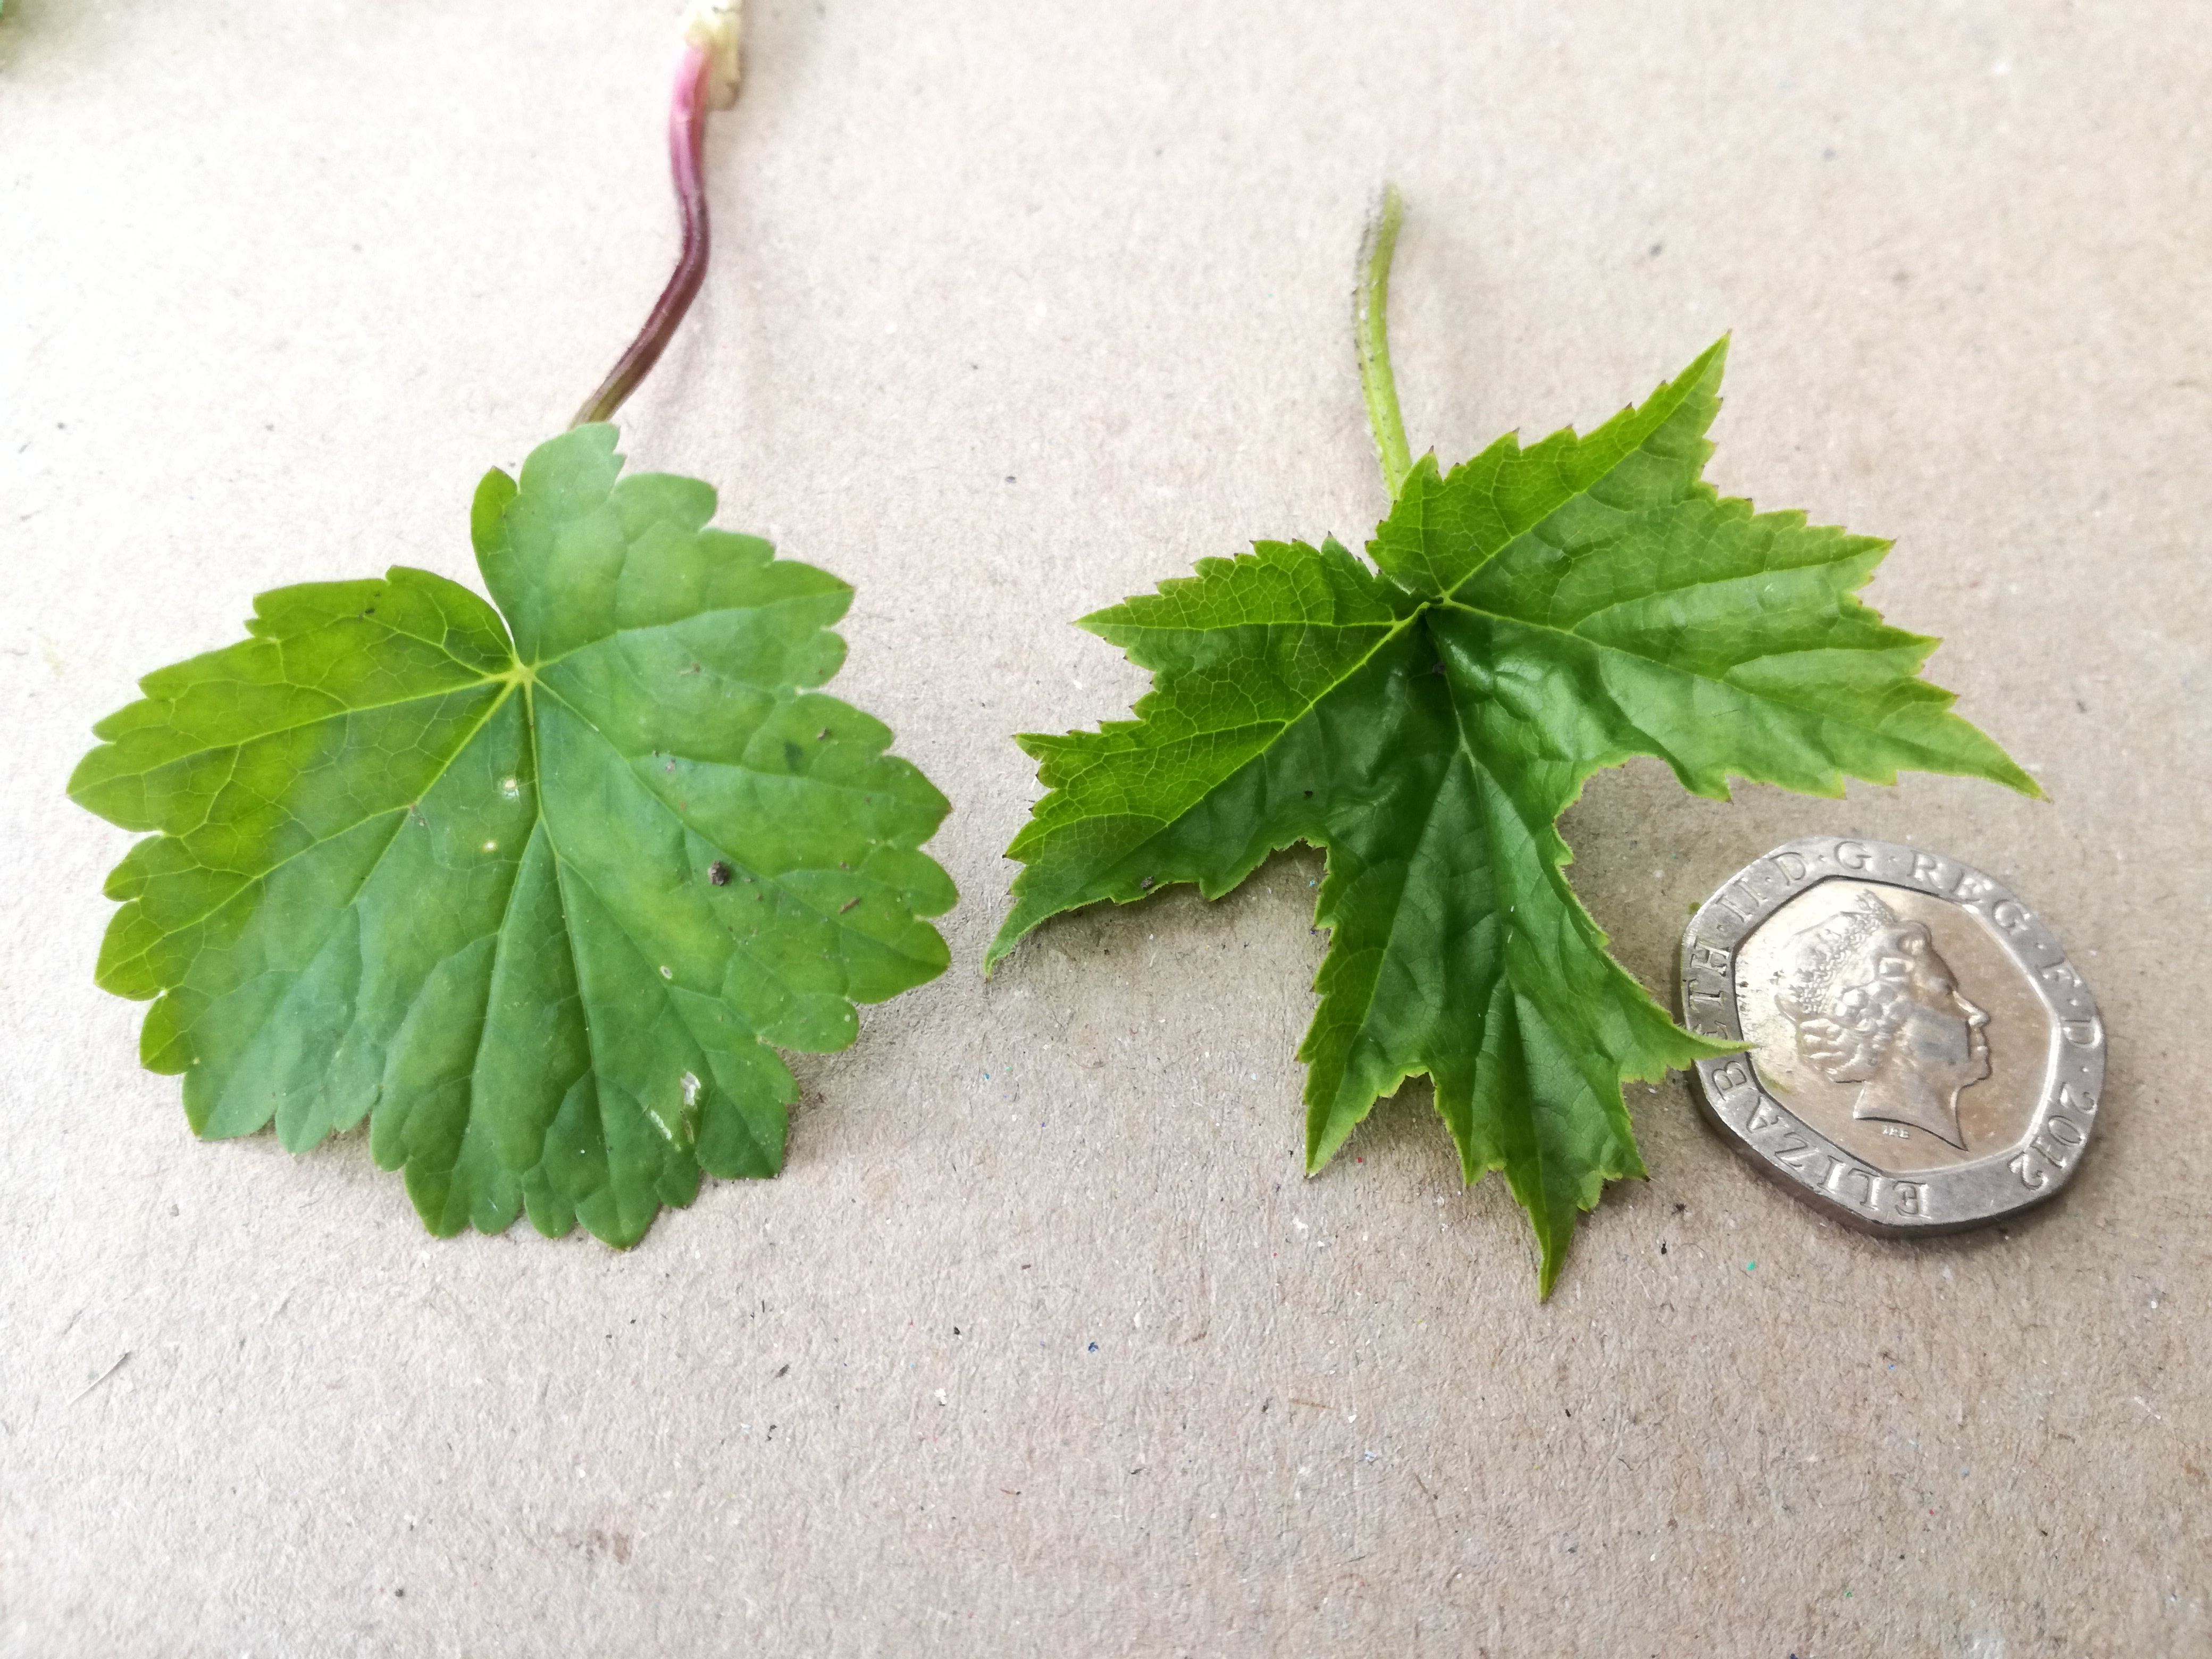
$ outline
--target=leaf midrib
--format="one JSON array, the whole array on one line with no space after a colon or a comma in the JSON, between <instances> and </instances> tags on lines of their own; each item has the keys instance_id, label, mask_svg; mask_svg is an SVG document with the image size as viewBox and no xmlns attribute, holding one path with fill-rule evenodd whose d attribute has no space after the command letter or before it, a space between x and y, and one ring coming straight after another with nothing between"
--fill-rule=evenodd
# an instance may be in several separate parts
<instances>
[{"instance_id":1,"label":"leaf midrib","mask_svg":"<svg viewBox=\"0 0 2212 1659\"><path fill-rule=\"evenodd\" d=\"M786 884L783 874L772 874L760 868L697 824L690 815L680 811L640 779L641 793L690 835L694 835L763 884L773 884L779 894L836 927L841 934L855 931L840 919L841 914L824 910ZM540 681L532 687L562 705L619 761L624 763L624 771L636 757L624 751L589 715L550 685ZM888 793L881 790L867 791L858 786L787 774L758 772L750 768L738 767L759 777L784 777L825 789L860 795L865 799L871 794ZM856 871L842 872L883 890L896 890L876 877L863 877ZM529 720L535 761L538 728L533 708ZM549 823L547 830L549 845L553 848L556 860L566 865L567 860L562 859ZM594 886L593 892L604 906L607 902ZM543 799L543 776L539 776L539 799ZM860 934L872 944L883 944L871 936ZM624 929L634 945L638 942ZM702 764L730 764L726 763L696 763ZM615 908L607 906L611 915Z\"/></svg>"},{"instance_id":2,"label":"leaf midrib","mask_svg":"<svg viewBox=\"0 0 2212 1659\"><path fill-rule=\"evenodd\" d=\"M1526 1023L1521 1005L1528 996L1513 970L1507 939L1501 936L1497 982L1492 987L1492 998L1501 983L1513 1005L1516 1046L1521 1059L1519 1087L1506 1092L1519 1104L1528 1127L1528 1156L1535 1166L1547 1224L1550 1219L1549 1157L1541 1135L1535 1133L1534 1090L1528 1072ZM1530 826L1512 790L1486 765L1474 744L1462 704L1463 690L1449 671L1443 676L1452 706L1456 748L1474 771L1490 778L1511 808L1532 846L1540 846L1541 830L1556 825L1556 813L1541 826ZM1490 853L1492 910L1502 934L1516 935L1540 949L1520 925L1516 906L1504 905L1498 876L1504 865L1500 842L1496 833L1497 817L1486 790L1475 788L1475 807ZM1571 908L1578 908L1580 902L1561 870L1538 854L1539 880L1557 880ZM1523 1199L1534 1222L1537 1211Z\"/></svg>"},{"instance_id":3,"label":"leaf midrib","mask_svg":"<svg viewBox=\"0 0 2212 1659\"><path fill-rule=\"evenodd\" d=\"M365 815L325 836L320 836L256 872L222 872L241 875L240 885L210 906L190 916L164 926L149 947L127 961L142 961L153 946L221 913L298 860L309 855L381 817L396 812L399 815L391 834L343 904L333 914L341 915L357 903L361 891L380 867L413 811L433 790L512 695L513 684L495 699L437 767L412 799ZM188 836L163 831L162 836L181 842ZM216 874L217 866L203 864L198 868ZM484 684L503 677L487 676ZM229 745L234 751L245 745ZM131 902L143 904L143 896Z\"/></svg>"},{"instance_id":4,"label":"leaf midrib","mask_svg":"<svg viewBox=\"0 0 2212 1659\"><path fill-rule=\"evenodd\" d=\"M377 702L343 705L307 719L257 728L234 739L179 750L131 771L119 772L99 781L103 785L125 778L143 778L166 768L223 751L240 751L253 743L360 714L374 714L467 692L504 681L512 685L517 678L513 669L495 674L478 672L475 678ZM287 680L285 690L313 692L316 688ZM120 747L131 733L123 738L107 739L108 747ZM156 706L171 712L177 708L176 699Z\"/></svg>"},{"instance_id":5,"label":"leaf midrib","mask_svg":"<svg viewBox=\"0 0 2212 1659\"><path fill-rule=\"evenodd\" d=\"M1267 731L1270 734L1225 776L1232 775L1273 747L1273 743L1363 670L1382 649L1420 620L1427 607L1425 603L1407 616L1396 619L1355 658L1348 659L1345 667L1303 702L1297 712L1281 720L1249 721L1239 726L1205 727L1178 734L1175 742L1223 736L1244 729ZM1224 780L1218 779L1170 817L1161 820L1164 824L1176 823ZM1352 626L1364 629L1374 624L1363 623Z\"/></svg>"},{"instance_id":6,"label":"leaf midrib","mask_svg":"<svg viewBox=\"0 0 2212 1659\"><path fill-rule=\"evenodd\" d=\"M1430 604L1480 618L1575 642L1578 647L1638 662L1729 690L1737 695L1807 714L1875 736L1889 737L1880 727L1866 726L1833 711L1744 685L1735 680L1589 637L1578 630L1491 610L1454 597L1431 600ZM1744 660L1748 663L1794 653L1769 652ZM1828 647L1824 649L1844 650L1874 647Z\"/></svg>"},{"instance_id":7,"label":"leaf midrib","mask_svg":"<svg viewBox=\"0 0 2212 1659\"><path fill-rule=\"evenodd\" d=\"M581 653L631 635L656 632L707 618L747 613L771 613L784 608L833 597L828 592L793 594L756 604L715 606L663 621L616 628L574 644L556 654L523 661L519 647L514 653L516 664L528 674L535 677ZM756 689L774 691L777 687L757 685ZM842 590L849 600L852 590L845 586Z\"/></svg>"},{"instance_id":8,"label":"leaf midrib","mask_svg":"<svg viewBox=\"0 0 2212 1659\"><path fill-rule=\"evenodd\" d=\"M1475 791L1474 804L1490 855L1492 913L1502 929L1517 929L1511 910L1504 904L1497 874L1503 865L1500 843L1494 831L1493 816L1483 791ZM1448 670L1443 677L1451 706L1455 753L1473 772L1496 778L1470 738L1462 707L1464 690ZM1419 830L1410 843L1417 849L1425 842L1441 805L1443 792L1440 789L1431 796ZM1382 946L1386 955L1396 937L1405 905L1402 900L1394 907L1390 928ZM1364 1030L1376 996L1372 984L1360 1010L1360 1029ZM1498 977L1512 982L1510 963L1501 948ZM1512 792L1503 790L1510 800ZM1412 1069L1426 1071L1425 1066Z\"/></svg>"}]
</instances>

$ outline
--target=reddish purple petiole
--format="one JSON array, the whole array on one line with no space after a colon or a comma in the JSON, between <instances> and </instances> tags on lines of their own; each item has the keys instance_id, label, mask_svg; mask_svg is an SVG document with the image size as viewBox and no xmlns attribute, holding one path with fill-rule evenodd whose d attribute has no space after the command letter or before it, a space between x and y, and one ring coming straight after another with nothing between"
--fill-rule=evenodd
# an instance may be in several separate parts
<instances>
[{"instance_id":1,"label":"reddish purple petiole","mask_svg":"<svg viewBox=\"0 0 2212 1659\"><path fill-rule=\"evenodd\" d=\"M708 111L733 102L737 83L738 6L735 0L695 6L685 25L686 46L678 68L671 103L669 132L672 169L681 217L681 249L677 266L638 334L599 386L578 411L571 426L610 420L660 357L702 286L710 252L709 224L702 178L703 137Z\"/></svg>"}]
</instances>

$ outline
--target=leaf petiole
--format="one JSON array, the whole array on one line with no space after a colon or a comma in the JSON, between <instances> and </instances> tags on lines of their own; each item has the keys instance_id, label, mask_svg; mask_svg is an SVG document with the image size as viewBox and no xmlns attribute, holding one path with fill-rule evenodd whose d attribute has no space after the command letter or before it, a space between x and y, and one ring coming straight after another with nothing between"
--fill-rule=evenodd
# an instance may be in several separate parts
<instances>
[{"instance_id":1,"label":"leaf petiole","mask_svg":"<svg viewBox=\"0 0 2212 1659\"><path fill-rule=\"evenodd\" d=\"M739 0L710 0L693 7L684 24L685 47L678 67L671 103L669 130L672 171L679 208L682 240L678 265L637 336L571 422L572 427L609 420L658 362L702 286L709 256L709 223L703 185L703 137L707 112L734 103L738 78Z\"/></svg>"},{"instance_id":2,"label":"leaf petiole","mask_svg":"<svg viewBox=\"0 0 2212 1659\"><path fill-rule=\"evenodd\" d=\"M1391 500L1397 500L1412 465L1389 356L1387 313L1390 269L1402 217L1402 198L1395 184L1388 184L1368 224L1361 251L1359 279L1356 297L1356 334L1363 389L1370 428Z\"/></svg>"}]
</instances>

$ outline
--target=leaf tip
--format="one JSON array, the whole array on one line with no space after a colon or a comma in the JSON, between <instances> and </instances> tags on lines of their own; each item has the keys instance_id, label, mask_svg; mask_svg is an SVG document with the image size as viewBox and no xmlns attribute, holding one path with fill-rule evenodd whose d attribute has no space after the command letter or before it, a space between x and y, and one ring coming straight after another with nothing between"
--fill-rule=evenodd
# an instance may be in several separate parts
<instances>
[{"instance_id":1,"label":"leaf tip","mask_svg":"<svg viewBox=\"0 0 2212 1659\"><path fill-rule=\"evenodd\" d=\"M1346 1122L1324 1109L1310 1108L1304 1174L1308 1180L1318 1176L1334 1159L1359 1121L1358 1116ZM1373 1100L1370 1097L1367 1109L1371 1109Z\"/></svg>"},{"instance_id":2,"label":"leaf tip","mask_svg":"<svg viewBox=\"0 0 2212 1659\"><path fill-rule=\"evenodd\" d=\"M1024 907L1018 902L1014 909L1010 912L985 952L981 966L981 975L987 981L992 978L998 964L1034 927L1037 919L1025 919L1023 914Z\"/></svg>"},{"instance_id":3,"label":"leaf tip","mask_svg":"<svg viewBox=\"0 0 2212 1659\"><path fill-rule=\"evenodd\" d=\"M517 478L495 465L482 477L472 498L470 521L471 544L480 556L503 542L503 519L507 509L520 491Z\"/></svg>"},{"instance_id":4,"label":"leaf tip","mask_svg":"<svg viewBox=\"0 0 2212 1659\"><path fill-rule=\"evenodd\" d=\"M65 785L64 793L70 800L79 807L100 816L87 799L92 789L94 780L90 775L94 760L107 745L102 744L88 753L78 761Z\"/></svg>"},{"instance_id":5,"label":"leaf tip","mask_svg":"<svg viewBox=\"0 0 2212 1659\"><path fill-rule=\"evenodd\" d=\"M1732 339L1732 330L1723 333L1692 362L1675 383L1679 386L1701 391L1707 396L1717 398L1725 372Z\"/></svg>"}]
</instances>

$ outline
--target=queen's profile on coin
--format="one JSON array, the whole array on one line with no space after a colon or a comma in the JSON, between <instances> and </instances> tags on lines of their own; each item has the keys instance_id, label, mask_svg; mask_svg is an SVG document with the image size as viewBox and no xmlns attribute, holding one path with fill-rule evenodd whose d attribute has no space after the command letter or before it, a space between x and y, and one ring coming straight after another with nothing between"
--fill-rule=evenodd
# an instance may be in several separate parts
<instances>
[{"instance_id":1,"label":"queen's profile on coin","mask_svg":"<svg viewBox=\"0 0 2212 1659\"><path fill-rule=\"evenodd\" d=\"M1790 940L1791 981L1777 1005L1796 1028L1799 1053L1817 1073L1834 1084L1861 1084L1852 1116L1894 1122L1925 1131L1964 1151L1957 1114L1960 1090L1990 1075L1985 1012L1965 997L1923 924L1901 920L1872 893L1863 893L1854 905Z\"/></svg>"}]
</instances>

